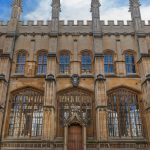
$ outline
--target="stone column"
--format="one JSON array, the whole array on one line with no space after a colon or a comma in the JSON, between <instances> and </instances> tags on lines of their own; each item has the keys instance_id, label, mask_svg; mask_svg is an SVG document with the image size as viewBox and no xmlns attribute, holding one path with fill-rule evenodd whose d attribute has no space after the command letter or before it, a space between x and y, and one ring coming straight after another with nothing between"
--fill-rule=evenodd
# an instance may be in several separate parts
<instances>
[{"instance_id":1,"label":"stone column","mask_svg":"<svg viewBox=\"0 0 150 150\"><path fill-rule=\"evenodd\" d=\"M150 123L150 75L148 75L147 77L146 75L146 80L144 82L142 86L143 100L142 104L143 102L144 104L144 111L142 112L143 114L142 113L143 118L142 119L144 120L142 120L144 124L143 125L144 135L145 133L147 137L150 141L150 129L149 131Z\"/></svg>"},{"instance_id":2,"label":"stone column","mask_svg":"<svg viewBox=\"0 0 150 150\"><path fill-rule=\"evenodd\" d=\"M4 116L4 109L6 101L7 96L8 84L9 79L10 65L10 55L8 54L1 54L0 57L0 136L3 134L4 136L4 132L2 133L1 132L2 131L6 131L5 130L5 125L3 129L2 128L3 124L2 124Z\"/></svg>"},{"instance_id":3,"label":"stone column","mask_svg":"<svg viewBox=\"0 0 150 150\"><path fill-rule=\"evenodd\" d=\"M71 68L71 74L80 74L81 70L80 64L81 64L78 57L78 41L76 40L74 40L74 46L73 44L74 49L72 63L71 61L71 66L72 70Z\"/></svg>"},{"instance_id":4,"label":"stone column","mask_svg":"<svg viewBox=\"0 0 150 150\"><path fill-rule=\"evenodd\" d=\"M116 46L118 57L117 56L116 67L116 74L120 76L124 76L126 73L125 61L122 60L125 60L121 57L124 57L122 55L122 51L121 42L119 38L117 38L116 41Z\"/></svg>"},{"instance_id":5,"label":"stone column","mask_svg":"<svg viewBox=\"0 0 150 150\"><path fill-rule=\"evenodd\" d=\"M86 137L87 139L86 134L86 126L83 126L83 150L86 150L87 145L86 147L87 141Z\"/></svg>"},{"instance_id":6,"label":"stone column","mask_svg":"<svg viewBox=\"0 0 150 150\"><path fill-rule=\"evenodd\" d=\"M47 74L45 82L45 89L44 106L44 112L43 129L43 138L44 140L48 140L53 141L55 137L56 133L56 123L55 118L56 110L55 112L56 104L56 83L55 79L56 71L56 54L51 52L48 55L47 70Z\"/></svg>"},{"instance_id":7,"label":"stone column","mask_svg":"<svg viewBox=\"0 0 150 150\"><path fill-rule=\"evenodd\" d=\"M68 126L65 126L64 129L64 150L67 150L68 140Z\"/></svg>"},{"instance_id":8,"label":"stone column","mask_svg":"<svg viewBox=\"0 0 150 150\"><path fill-rule=\"evenodd\" d=\"M44 108L44 112L43 129L43 139L46 140L50 140L50 141L54 140L55 136L56 129L55 126L56 128L55 117L55 110L56 94L56 83L54 77L55 76L50 75L48 77L47 75L45 86L45 95Z\"/></svg>"},{"instance_id":9,"label":"stone column","mask_svg":"<svg viewBox=\"0 0 150 150\"><path fill-rule=\"evenodd\" d=\"M108 136L107 133L107 104L106 87L106 80L105 80L103 75L98 75L96 80L95 87L95 93L96 109L96 123L97 139L99 141L106 141Z\"/></svg>"}]
</instances>

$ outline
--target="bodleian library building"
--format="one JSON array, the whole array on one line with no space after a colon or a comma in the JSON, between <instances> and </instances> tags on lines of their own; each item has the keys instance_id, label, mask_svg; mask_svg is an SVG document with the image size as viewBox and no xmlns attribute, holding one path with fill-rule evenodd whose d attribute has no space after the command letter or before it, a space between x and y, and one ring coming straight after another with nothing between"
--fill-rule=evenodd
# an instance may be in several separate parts
<instances>
[{"instance_id":1,"label":"bodleian library building","mask_svg":"<svg viewBox=\"0 0 150 150\"><path fill-rule=\"evenodd\" d=\"M22 9L22 0L12 0L12 11L10 19L8 23L0 22L0 150L150 150L150 22L147 24L142 20L140 10L140 4L139 0L129 0L129 10L131 14L131 20L125 24L124 21L118 21L116 25L113 20L106 23L100 19L100 0L91 0L91 11L92 19L85 23L81 20L76 23L70 19L67 23L59 19L61 7L60 0L52 0L52 14L51 19L44 23L44 21L30 21L24 22L20 20Z\"/></svg>"}]
</instances>

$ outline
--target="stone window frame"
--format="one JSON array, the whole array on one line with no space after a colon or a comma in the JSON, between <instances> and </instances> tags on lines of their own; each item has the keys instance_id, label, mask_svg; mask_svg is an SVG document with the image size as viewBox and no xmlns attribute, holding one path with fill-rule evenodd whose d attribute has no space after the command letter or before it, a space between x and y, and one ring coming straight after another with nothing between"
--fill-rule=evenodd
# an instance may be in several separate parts
<instances>
[{"instance_id":1,"label":"stone window frame","mask_svg":"<svg viewBox=\"0 0 150 150\"><path fill-rule=\"evenodd\" d=\"M143 138L141 139L145 138L145 131L144 126L145 128L144 123L145 123L143 111L143 105L140 99L140 92L128 87L124 86L121 86L114 88L108 91L107 90L108 100L108 115L107 119L108 117L107 121L108 135L109 138L113 138L117 139L117 138L121 139L120 138L132 139L139 138ZM133 127L131 130L131 126L132 126L130 123L130 136L121 136L120 133L122 131L119 131L120 127L120 125L119 125L121 121L120 122L120 117L118 120L118 136L116 135L112 135L111 137L109 130L109 117L110 119L109 110L109 103L112 103L112 96L110 95L116 94L114 93L119 91L120 90L125 90L125 91L130 93L132 95L136 96L136 100L137 104L136 106L139 108L139 113L141 130L141 134L140 136L138 131L138 134L135 136L134 137L132 132L131 134ZM129 119L131 123L131 116L130 115ZM120 108L120 105L119 104L115 105L118 107L119 106ZM118 115L117 118L119 117ZM136 127L137 129L137 124ZM113 107L114 109L114 106Z\"/></svg>"},{"instance_id":2,"label":"stone window frame","mask_svg":"<svg viewBox=\"0 0 150 150\"><path fill-rule=\"evenodd\" d=\"M114 75L116 71L115 63L116 57L116 53L113 51L115 50L107 49L103 51L104 57L104 74L107 75ZM108 64L105 64L105 56L107 55L111 55L112 57L112 63L110 64L106 63ZM113 67L113 72L105 72L105 65L112 65Z\"/></svg>"},{"instance_id":3,"label":"stone window frame","mask_svg":"<svg viewBox=\"0 0 150 150\"><path fill-rule=\"evenodd\" d=\"M24 75L26 70L26 63L28 60L29 56L29 52L27 50L21 49L22 50L17 50L14 57L15 63L15 74L18 75ZM23 70L25 71L21 72L17 72L17 66L18 62L17 61L19 53L20 54L22 54L20 53L25 54L25 62L20 65L24 65L24 69Z\"/></svg>"},{"instance_id":4,"label":"stone window frame","mask_svg":"<svg viewBox=\"0 0 150 150\"><path fill-rule=\"evenodd\" d=\"M25 88L16 89L16 90L11 92L10 96L9 105L8 104L9 110L7 120L8 118L9 122L7 125L6 130L6 134L9 139L9 137L12 138L34 138L41 137L42 135L43 126L44 108L44 91L42 91L38 89L31 87L23 87ZM25 96L27 96L28 101L29 103L31 99L32 100L33 100L32 104L30 106L32 107L31 112L28 113L31 114L32 112L32 115L30 115L32 120L31 123L31 127L26 130L24 128L21 123L21 121L19 121L19 129L15 136L14 131L13 132L13 134L9 134L12 132L10 132L11 128L10 127L11 125L14 126L13 130L15 129L15 124L13 123L12 125L11 122L12 118L11 117L13 113L14 112L12 108L14 105L13 106L12 101L16 101L17 97L17 96L21 96L20 97L19 101L20 100L22 96L22 100ZM42 117L41 115L37 117L37 115L33 115L34 113L35 112L36 112L34 107L36 104L40 104L37 106L42 106L41 111L41 112L43 115ZM23 109L21 108L24 106L28 107L29 105L27 102L26 105L22 105L25 103L19 102L19 104L21 107L20 111L18 111L20 116L22 116ZM37 127L33 129L33 125L35 122L39 125L41 126L41 131L39 135L37 133ZM27 94L27 92L33 93L37 93L37 95L33 94L34 95L26 95ZM39 124L39 117L41 121L41 124ZM16 108L15 116L16 116L17 110ZM22 118L19 118L19 120L22 120ZM31 98L35 98L34 100ZM23 95L24 92L25 95ZM35 131L36 128L36 133ZM34 123L33 121L34 119ZM21 131L22 129L22 133ZM26 131L26 135L25 133ZM14 120L15 122L15 119Z\"/></svg>"},{"instance_id":5,"label":"stone window frame","mask_svg":"<svg viewBox=\"0 0 150 150\"><path fill-rule=\"evenodd\" d=\"M131 49L126 49L128 50L124 50L122 54L124 56L123 59L125 63L125 65L126 75L130 75L128 76L133 75L137 75L138 71L138 68L136 63L137 57L137 52L135 50ZM126 54L133 55L134 59L135 72L131 73L133 72L129 72L128 74L126 67Z\"/></svg>"},{"instance_id":6,"label":"stone window frame","mask_svg":"<svg viewBox=\"0 0 150 150\"><path fill-rule=\"evenodd\" d=\"M40 54L47 55L49 54L48 53L48 51L44 49L41 50L38 50L36 54L36 62L37 60L36 67L36 74L39 75L46 75L47 71L48 57L48 55L47 57L47 62L46 63L42 61L43 62L39 64L39 59L38 61ZM46 71L44 72L40 72L42 73L38 72L39 65L41 65L43 66L41 67L46 66Z\"/></svg>"},{"instance_id":7,"label":"stone window frame","mask_svg":"<svg viewBox=\"0 0 150 150\"><path fill-rule=\"evenodd\" d=\"M94 68L94 56L92 51L87 49L80 51L80 73L83 75L88 75L89 73L89 75L93 74ZM91 62L92 63L86 65L88 65L92 65L90 67L92 68L89 70L87 70L83 71L82 66L83 65L85 65L87 64L82 64L82 57L84 53L90 54L88 55L91 56Z\"/></svg>"},{"instance_id":8,"label":"stone window frame","mask_svg":"<svg viewBox=\"0 0 150 150\"><path fill-rule=\"evenodd\" d=\"M71 52L68 50L63 50L59 51L59 52L57 56L58 60L57 58L58 62L58 74L63 75L69 75L71 72ZM61 65L60 61L60 57L64 55L65 57L65 55L69 57L69 62L63 63Z\"/></svg>"}]
</instances>

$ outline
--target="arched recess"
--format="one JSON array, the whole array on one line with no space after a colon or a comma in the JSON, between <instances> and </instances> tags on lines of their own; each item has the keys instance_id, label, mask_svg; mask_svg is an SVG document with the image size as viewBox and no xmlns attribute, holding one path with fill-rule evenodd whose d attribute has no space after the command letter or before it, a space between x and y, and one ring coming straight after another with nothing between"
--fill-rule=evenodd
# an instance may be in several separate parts
<instances>
[{"instance_id":1,"label":"arched recess","mask_svg":"<svg viewBox=\"0 0 150 150\"><path fill-rule=\"evenodd\" d=\"M95 120L94 97L94 93L88 90L87 90L80 88L69 88L58 92L57 95L57 136L59 137L63 137L64 129L65 126L69 126L73 124L77 124L81 126L86 126L87 128L87 136L90 137L94 137L95 135Z\"/></svg>"},{"instance_id":2,"label":"arched recess","mask_svg":"<svg viewBox=\"0 0 150 150\"><path fill-rule=\"evenodd\" d=\"M107 93L108 97L108 133L110 137L115 137L138 138L143 138L144 136L144 128L143 109L143 105L140 100L139 97L139 93L136 91L130 88L123 87L119 87L108 91Z\"/></svg>"},{"instance_id":3,"label":"arched recess","mask_svg":"<svg viewBox=\"0 0 150 150\"><path fill-rule=\"evenodd\" d=\"M44 92L31 87L28 87L20 89L14 91L11 93L8 108L8 115L7 119L8 123L6 129L7 132L6 135L9 136L16 138L23 137L29 137L27 138L34 137L39 137L42 135L43 117L43 112L44 96Z\"/></svg>"}]
</instances>

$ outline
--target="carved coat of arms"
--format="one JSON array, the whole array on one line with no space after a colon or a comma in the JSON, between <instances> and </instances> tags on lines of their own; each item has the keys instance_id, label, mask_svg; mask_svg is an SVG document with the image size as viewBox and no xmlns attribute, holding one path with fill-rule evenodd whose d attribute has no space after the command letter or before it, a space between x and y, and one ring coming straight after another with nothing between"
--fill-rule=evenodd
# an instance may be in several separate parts
<instances>
[{"instance_id":1,"label":"carved coat of arms","mask_svg":"<svg viewBox=\"0 0 150 150\"><path fill-rule=\"evenodd\" d=\"M79 75L75 74L73 76L72 74L71 81L73 86L76 87L79 85L79 79L80 81Z\"/></svg>"}]
</instances>

